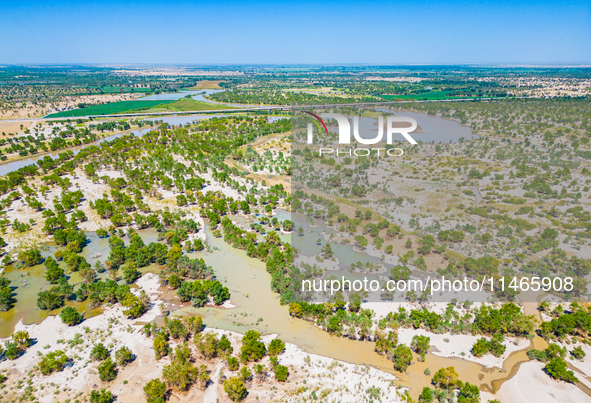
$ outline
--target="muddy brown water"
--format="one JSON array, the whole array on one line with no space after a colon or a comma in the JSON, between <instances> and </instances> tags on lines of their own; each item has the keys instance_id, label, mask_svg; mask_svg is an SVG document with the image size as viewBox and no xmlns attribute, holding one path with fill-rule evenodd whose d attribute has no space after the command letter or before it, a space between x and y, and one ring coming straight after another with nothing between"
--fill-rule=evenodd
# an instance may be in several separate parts
<instances>
[{"instance_id":1,"label":"muddy brown water","mask_svg":"<svg viewBox=\"0 0 591 403\"><path fill-rule=\"evenodd\" d=\"M431 377L424 374L426 367L434 374L440 368L454 366L462 381L478 385L482 390L496 392L504 382L514 376L522 362L529 361L526 351L530 348L544 349L548 344L537 335L531 342L530 347L512 354L503 364L503 368L486 368L476 363L457 358L443 358L429 352L424 362L419 362L415 354L412 364L404 374L394 371L392 362L374 352L374 343L331 336L310 322L290 317L287 306L279 305L279 296L270 290L271 278L263 262L247 257L245 252L231 247L221 239L213 238L209 232L209 242L215 250L191 255L203 258L214 270L218 278L230 288L231 302L237 307L233 309L181 307L174 291L164 291L163 298L176 303L172 308L172 315L203 315L206 326L242 332L253 329L265 334L276 333L285 341L298 345L308 352L360 365L369 365L393 375L395 382L411 389L411 395L417 398L423 387L431 386ZM0 336L6 337L12 333L15 325L22 319L25 324L38 323L48 316L58 314L60 309L53 311L42 311L36 307L37 292L51 287L43 277L45 267L41 265L24 270L7 270L5 274L16 285L17 303L10 311L0 313ZM83 254L91 264L107 257L108 243L106 239L96 239L90 235L91 242ZM89 307L87 301L73 304L87 318L101 313L101 309ZM526 313L539 315L536 303L525 303ZM142 268L142 272L158 272L160 268L156 266ZM153 231L146 231L145 241L155 241ZM80 279L78 273L72 273L71 283L78 283Z\"/></svg>"},{"instance_id":2,"label":"muddy brown water","mask_svg":"<svg viewBox=\"0 0 591 403\"><path fill-rule=\"evenodd\" d=\"M500 388L503 382L514 376L522 362L530 361L525 352L531 348L544 349L548 345L543 339L536 335L528 348L513 353L505 361L502 369L484 367L476 363L458 358L446 358L437 356L429 351L424 362L419 362L416 355L406 373L402 374L394 370L392 362L374 352L374 343L354 340L332 336L307 321L291 318L287 306L279 305L279 296L271 291L270 286L271 277L262 262L247 257L245 252L228 246L223 240L210 237L210 243L216 250L210 253L198 254L213 268L219 279L229 287L231 294L231 303L236 305L236 309L174 307L173 315L194 314L203 315L205 324L210 327L227 329L243 333L252 328L264 334L277 333L282 340L298 345L308 352L360 365L369 365L389 373L398 379L395 382L411 389L411 396L417 398L423 387L431 386L432 375L440 368L454 366L462 381L478 385L480 389L495 393ZM537 303L525 303L525 313L538 315ZM427 367L431 370L431 376L427 376L423 373ZM174 292L164 297L173 299Z\"/></svg>"},{"instance_id":3,"label":"muddy brown water","mask_svg":"<svg viewBox=\"0 0 591 403\"><path fill-rule=\"evenodd\" d=\"M12 265L4 269L3 276L11 281L11 285L16 302L10 310L0 313L0 337L7 337L12 334L17 323L22 320L25 325L39 323L47 317L57 315L61 312L62 308L49 311L38 309L37 304L37 296L39 292L49 290L52 286L44 277L46 267L43 264L16 270ZM104 262L109 254L108 238L99 239L94 232L86 232L89 242L81 254L93 267L97 260ZM102 308L90 306L88 300L81 302L68 302L68 304L76 308L87 319L103 312ZM70 284L74 285L74 290L78 289L78 285L82 280L79 273L65 270ZM156 233L154 229L139 231L145 243L156 241ZM150 272L157 274L160 270L160 266L154 264L149 266L138 269L142 274ZM48 245L48 250L41 253L45 257L53 254L57 248L53 245ZM97 275L100 280L109 277L106 271ZM60 267L65 267L64 263L60 262Z\"/></svg>"}]
</instances>

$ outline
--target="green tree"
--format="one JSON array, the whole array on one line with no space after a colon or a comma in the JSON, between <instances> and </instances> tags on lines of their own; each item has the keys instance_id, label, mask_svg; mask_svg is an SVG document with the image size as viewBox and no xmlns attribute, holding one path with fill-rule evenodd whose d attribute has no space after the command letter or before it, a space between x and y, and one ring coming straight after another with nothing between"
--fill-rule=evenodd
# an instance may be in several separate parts
<instances>
[{"instance_id":1,"label":"green tree","mask_svg":"<svg viewBox=\"0 0 591 403\"><path fill-rule=\"evenodd\" d=\"M123 367L130 363L135 359L134 355L130 349L124 346L115 352L115 358L117 365Z\"/></svg>"},{"instance_id":2,"label":"green tree","mask_svg":"<svg viewBox=\"0 0 591 403\"><path fill-rule=\"evenodd\" d=\"M187 390L199 377L199 369L194 366L189 360L174 359L170 365L163 367L162 376L168 386L177 388L178 390L183 391Z\"/></svg>"},{"instance_id":3,"label":"green tree","mask_svg":"<svg viewBox=\"0 0 591 403\"><path fill-rule=\"evenodd\" d=\"M287 367L282 365L275 365L273 369L274 375L275 373L275 378L280 382L284 382L287 380L289 372Z\"/></svg>"},{"instance_id":4,"label":"green tree","mask_svg":"<svg viewBox=\"0 0 591 403\"><path fill-rule=\"evenodd\" d=\"M218 355L218 340L216 335L212 333L203 334L199 333L194 336L194 343L196 344L197 348L205 359L212 359Z\"/></svg>"},{"instance_id":5,"label":"green tree","mask_svg":"<svg viewBox=\"0 0 591 403\"><path fill-rule=\"evenodd\" d=\"M16 331L12 336L12 340L17 346L20 351L23 352L29 347L33 344L33 339L32 339L27 331Z\"/></svg>"},{"instance_id":6,"label":"green tree","mask_svg":"<svg viewBox=\"0 0 591 403\"><path fill-rule=\"evenodd\" d=\"M143 315L147 310L148 305L149 301L147 298L139 298L131 293L128 293L124 298L122 302L123 307L130 308L122 312L130 319L137 318Z\"/></svg>"},{"instance_id":7,"label":"green tree","mask_svg":"<svg viewBox=\"0 0 591 403\"><path fill-rule=\"evenodd\" d=\"M349 305L348 307L351 312L358 312L360 308L362 300L361 296L357 293L354 293L349 296Z\"/></svg>"},{"instance_id":8,"label":"green tree","mask_svg":"<svg viewBox=\"0 0 591 403\"><path fill-rule=\"evenodd\" d=\"M157 360L158 360L167 355L168 355L169 349L169 345L165 334L161 332L159 332L155 337L153 343L153 347L155 352L155 356Z\"/></svg>"},{"instance_id":9,"label":"green tree","mask_svg":"<svg viewBox=\"0 0 591 403\"><path fill-rule=\"evenodd\" d=\"M90 396L90 403L111 403L115 401L115 396L110 391L106 391L104 388L100 390L100 392L96 390L92 390Z\"/></svg>"},{"instance_id":10,"label":"green tree","mask_svg":"<svg viewBox=\"0 0 591 403\"><path fill-rule=\"evenodd\" d=\"M274 339L269 343L268 354L271 356L276 356L282 353L285 349L285 343L284 343L279 339Z\"/></svg>"},{"instance_id":11,"label":"green tree","mask_svg":"<svg viewBox=\"0 0 591 403\"><path fill-rule=\"evenodd\" d=\"M402 344L400 344L394 349L393 354L394 368L400 372L405 372L412 360L412 353L411 348Z\"/></svg>"},{"instance_id":12,"label":"green tree","mask_svg":"<svg viewBox=\"0 0 591 403\"><path fill-rule=\"evenodd\" d=\"M219 341L218 345L217 347L220 353L225 354L230 354L233 352L233 348L229 340L225 334L223 334Z\"/></svg>"},{"instance_id":13,"label":"green tree","mask_svg":"<svg viewBox=\"0 0 591 403\"><path fill-rule=\"evenodd\" d=\"M141 272L134 267L132 266L128 266L123 268L123 277L125 281L127 284L131 284L141 277Z\"/></svg>"},{"instance_id":14,"label":"green tree","mask_svg":"<svg viewBox=\"0 0 591 403\"><path fill-rule=\"evenodd\" d=\"M550 360L545 366L546 372L553 378L559 380L563 380L572 383L579 382L578 378L574 375L573 371L568 370L568 367L566 362L563 358L559 357L555 357Z\"/></svg>"},{"instance_id":15,"label":"green tree","mask_svg":"<svg viewBox=\"0 0 591 403\"><path fill-rule=\"evenodd\" d=\"M152 379L145 385L143 389L147 399L147 403L165 403L166 397L167 387L165 383L158 379Z\"/></svg>"},{"instance_id":16,"label":"green tree","mask_svg":"<svg viewBox=\"0 0 591 403\"><path fill-rule=\"evenodd\" d=\"M174 245L168 250L167 257L167 264L171 266L176 267L176 264L182 255L182 250L180 246L178 245Z\"/></svg>"},{"instance_id":17,"label":"green tree","mask_svg":"<svg viewBox=\"0 0 591 403\"><path fill-rule=\"evenodd\" d=\"M454 388L458 383L458 375L454 367L452 366L446 368L442 368L437 371L433 377L432 382L435 385L443 389L447 389Z\"/></svg>"},{"instance_id":18,"label":"green tree","mask_svg":"<svg viewBox=\"0 0 591 403\"><path fill-rule=\"evenodd\" d=\"M14 360L18 358L22 353L22 352L18 347L18 345L14 342L6 342L5 346L4 347L4 353L6 358L10 360Z\"/></svg>"},{"instance_id":19,"label":"green tree","mask_svg":"<svg viewBox=\"0 0 591 403\"><path fill-rule=\"evenodd\" d=\"M252 330L248 330L242 340L243 344L241 348L241 360L246 363L253 361L257 361L264 357L267 353L266 348L264 344L260 339L260 333Z\"/></svg>"},{"instance_id":20,"label":"green tree","mask_svg":"<svg viewBox=\"0 0 591 403\"><path fill-rule=\"evenodd\" d=\"M424 387L420 395L419 396L419 402L422 403L433 403L434 399L434 395L432 389L428 387Z\"/></svg>"},{"instance_id":21,"label":"green tree","mask_svg":"<svg viewBox=\"0 0 591 403\"><path fill-rule=\"evenodd\" d=\"M507 347L503 344L504 338L503 334L499 332L498 332L494 334L493 335L490 344L490 351L495 357L499 357L505 352L506 348Z\"/></svg>"},{"instance_id":22,"label":"green tree","mask_svg":"<svg viewBox=\"0 0 591 403\"><path fill-rule=\"evenodd\" d=\"M555 240L558 236L558 231L555 230L551 228L546 228L541 234L541 238L547 240L551 240L549 241Z\"/></svg>"},{"instance_id":23,"label":"green tree","mask_svg":"<svg viewBox=\"0 0 591 403\"><path fill-rule=\"evenodd\" d=\"M246 382L252 379L252 373L249 368L245 366L246 367L242 367L239 374L239 378L244 382Z\"/></svg>"},{"instance_id":24,"label":"green tree","mask_svg":"<svg viewBox=\"0 0 591 403\"><path fill-rule=\"evenodd\" d=\"M54 289L47 291L42 291L38 293L37 304L38 307L43 310L53 310L58 308L64 305L64 300Z\"/></svg>"},{"instance_id":25,"label":"green tree","mask_svg":"<svg viewBox=\"0 0 591 403\"><path fill-rule=\"evenodd\" d=\"M64 276L64 269L60 268L57 262L50 256L45 260L44 264L46 268L45 276L46 280L53 284L57 283L60 278Z\"/></svg>"},{"instance_id":26,"label":"green tree","mask_svg":"<svg viewBox=\"0 0 591 403\"><path fill-rule=\"evenodd\" d=\"M0 278L0 311L6 311L11 308L15 301L12 290L10 287L10 280L4 278Z\"/></svg>"},{"instance_id":27,"label":"green tree","mask_svg":"<svg viewBox=\"0 0 591 403\"><path fill-rule=\"evenodd\" d=\"M169 334L172 339L186 339L189 333L187 329L179 318L175 318L168 321L167 326Z\"/></svg>"},{"instance_id":28,"label":"green tree","mask_svg":"<svg viewBox=\"0 0 591 403\"><path fill-rule=\"evenodd\" d=\"M168 279L168 284L171 289L177 289L180 285L181 281L179 276L175 274L171 275L170 275Z\"/></svg>"},{"instance_id":29,"label":"green tree","mask_svg":"<svg viewBox=\"0 0 591 403\"><path fill-rule=\"evenodd\" d=\"M477 340L477 342L473 345L472 350L472 354L476 357L481 357L486 354L490 351L490 345L489 341L485 338L481 338Z\"/></svg>"},{"instance_id":30,"label":"green tree","mask_svg":"<svg viewBox=\"0 0 591 403\"><path fill-rule=\"evenodd\" d=\"M109 355L98 367L99 378L103 381L109 382L115 379L117 375L116 364L112 360Z\"/></svg>"},{"instance_id":31,"label":"green tree","mask_svg":"<svg viewBox=\"0 0 591 403\"><path fill-rule=\"evenodd\" d=\"M64 323L70 326L76 325L81 322L83 318L82 315L74 308L69 306L64 308L60 314L60 317Z\"/></svg>"},{"instance_id":32,"label":"green tree","mask_svg":"<svg viewBox=\"0 0 591 403\"><path fill-rule=\"evenodd\" d=\"M458 403L480 403L480 393L479 388L475 385L473 385L468 382L461 384L458 399Z\"/></svg>"},{"instance_id":33,"label":"green tree","mask_svg":"<svg viewBox=\"0 0 591 403\"><path fill-rule=\"evenodd\" d=\"M18 259L23 262L26 267L30 267L39 264L44 261L38 248L28 249L23 251L18 254Z\"/></svg>"},{"instance_id":34,"label":"green tree","mask_svg":"<svg viewBox=\"0 0 591 403\"><path fill-rule=\"evenodd\" d=\"M99 343L95 345L91 351L90 358L94 361L102 361L109 357L109 352L107 348L101 343Z\"/></svg>"},{"instance_id":35,"label":"green tree","mask_svg":"<svg viewBox=\"0 0 591 403\"><path fill-rule=\"evenodd\" d=\"M341 320L339 317L335 316L331 316L328 321L327 326L327 331L332 334L340 334L341 330Z\"/></svg>"},{"instance_id":36,"label":"green tree","mask_svg":"<svg viewBox=\"0 0 591 403\"><path fill-rule=\"evenodd\" d=\"M245 385L240 378L236 377L230 377L224 381L224 390L228 396L233 402L237 402L243 400L247 396L248 392Z\"/></svg>"},{"instance_id":37,"label":"green tree","mask_svg":"<svg viewBox=\"0 0 591 403\"><path fill-rule=\"evenodd\" d=\"M230 371L237 371L239 368L240 364L238 359L228 354L226 357L226 363Z\"/></svg>"},{"instance_id":38,"label":"green tree","mask_svg":"<svg viewBox=\"0 0 591 403\"><path fill-rule=\"evenodd\" d=\"M430 338L422 335L415 335L412 340L411 346L414 351L418 354L422 356L426 354L428 352L430 344Z\"/></svg>"}]
</instances>

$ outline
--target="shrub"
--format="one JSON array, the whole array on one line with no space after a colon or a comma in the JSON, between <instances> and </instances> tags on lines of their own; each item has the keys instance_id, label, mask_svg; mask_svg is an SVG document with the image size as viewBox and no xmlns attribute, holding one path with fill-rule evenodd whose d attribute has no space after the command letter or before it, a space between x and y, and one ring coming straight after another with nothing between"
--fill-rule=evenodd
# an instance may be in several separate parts
<instances>
[{"instance_id":1,"label":"shrub","mask_svg":"<svg viewBox=\"0 0 591 403\"><path fill-rule=\"evenodd\" d=\"M63 370L69 359L62 350L56 350L58 351L51 352L46 355L42 357L38 364L40 372L44 375L49 375L54 372L58 372Z\"/></svg>"},{"instance_id":2,"label":"shrub","mask_svg":"<svg viewBox=\"0 0 591 403\"><path fill-rule=\"evenodd\" d=\"M571 355L576 359L581 360L586 356L586 354L583 350L581 346L577 346L576 348L571 351Z\"/></svg>"}]
</instances>

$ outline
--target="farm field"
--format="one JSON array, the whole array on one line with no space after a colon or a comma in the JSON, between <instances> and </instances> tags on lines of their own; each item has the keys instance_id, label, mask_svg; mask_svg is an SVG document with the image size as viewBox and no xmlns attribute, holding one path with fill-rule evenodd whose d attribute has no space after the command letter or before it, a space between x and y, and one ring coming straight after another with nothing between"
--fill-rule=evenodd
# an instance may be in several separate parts
<instances>
[{"instance_id":1,"label":"farm field","mask_svg":"<svg viewBox=\"0 0 591 403\"><path fill-rule=\"evenodd\" d=\"M133 101L125 101L89 106L88 107L70 110L51 114L47 116L48 118L59 117L74 117L90 115L106 115L147 109L155 106L159 106L163 104L170 103L171 101L164 100L144 101L137 100Z\"/></svg>"},{"instance_id":2,"label":"farm field","mask_svg":"<svg viewBox=\"0 0 591 403\"><path fill-rule=\"evenodd\" d=\"M195 85L187 89L191 90L195 90L214 89L221 89L220 85L218 85L224 81L214 80L201 80L203 81L198 81Z\"/></svg>"},{"instance_id":3,"label":"farm field","mask_svg":"<svg viewBox=\"0 0 591 403\"><path fill-rule=\"evenodd\" d=\"M221 110L229 108L225 105L218 105L211 103L202 102L196 101L189 97L186 97L181 99L164 104L159 104L149 108L149 111L159 112L164 111L189 111L212 110Z\"/></svg>"}]
</instances>

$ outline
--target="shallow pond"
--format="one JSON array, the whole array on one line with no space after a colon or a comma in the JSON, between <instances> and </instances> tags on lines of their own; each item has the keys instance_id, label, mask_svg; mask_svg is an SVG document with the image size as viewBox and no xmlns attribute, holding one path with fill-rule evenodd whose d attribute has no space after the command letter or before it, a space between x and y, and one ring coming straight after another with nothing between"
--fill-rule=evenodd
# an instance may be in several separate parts
<instances>
[{"instance_id":1,"label":"shallow pond","mask_svg":"<svg viewBox=\"0 0 591 403\"><path fill-rule=\"evenodd\" d=\"M38 309L36 302L38 293L49 289L53 286L44 278L46 267L42 264L28 268L16 269L9 265L4 271L2 276L10 280L16 302L12 308L5 312L0 312L0 337L7 337L13 333L15 325L21 320L26 324L37 323L49 316L55 316L61 312L62 308L50 311ZM98 261L104 262L109 257L109 249L108 238L99 238L95 232L86 232L88 242L81 254L92 267ZM102 312L102 308L92 308L88 306L88 300L81 302L70 301L66 304L73 306L87 318L94 316ZM71 272L65 269L65 263L59 262L60 267L64 268L70 284L74 286L74 292L82 280L78 272ZM153 229L147 229L138 231L145 244L152 242L157 242L157 232ZM150 272L157 273L162 269L159 265L154 264L138 269L142 274ZM51 255L58 249L54 246L49 246L41 253L44 258ZM97 273L97 278L102 279L108 278L108 272ZM126 235L123 240L129 245L129 240ZM120 279L118 283L124 283Z\"/></svg>"}]
</instances>

